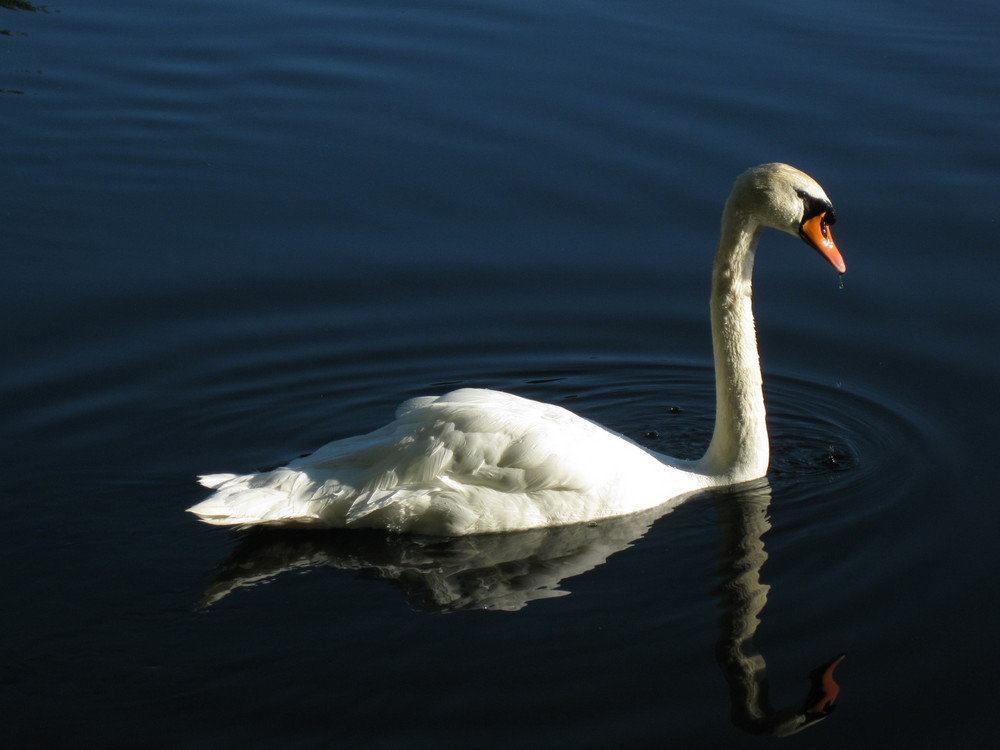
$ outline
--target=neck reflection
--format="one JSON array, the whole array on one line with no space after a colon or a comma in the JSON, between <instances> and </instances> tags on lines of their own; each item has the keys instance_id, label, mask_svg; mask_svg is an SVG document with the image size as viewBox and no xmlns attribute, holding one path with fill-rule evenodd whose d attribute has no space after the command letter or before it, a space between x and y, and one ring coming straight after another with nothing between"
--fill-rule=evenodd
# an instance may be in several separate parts
<instances>
[{"instance_id":1,"label":"neck reflection","mask_svg":"<svg viewBox=\"0 0 1000 750\"><path fill-rule=\"evenodd\" d=\"M752 643L771 587L761 581L761 569L768 557L763 540L764 535L771 527L768 514L772 490L765 479L747 488L717 491L715 497L721 527L720 584L717 589L721 605L716 656L730 689L732 722L749 733L782 736L794 734L826 717L834 710L839 688L832 674L845 655L840 654L816 668L809 675L809 688L804 700L777 711L771 707L765 660Z\"/></svg>"}]
</instances>

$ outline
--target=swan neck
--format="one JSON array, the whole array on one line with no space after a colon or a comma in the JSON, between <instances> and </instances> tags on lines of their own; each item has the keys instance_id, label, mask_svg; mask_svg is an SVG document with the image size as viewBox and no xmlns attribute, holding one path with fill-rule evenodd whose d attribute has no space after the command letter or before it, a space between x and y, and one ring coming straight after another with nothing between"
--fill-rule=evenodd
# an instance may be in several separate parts
<instances>
[{"instance_id":1,"label":"swan neck","mask_svg":"<svg viewBox=\"0 0 1000 750\"><path fill-rule=\"evenodd\" d=\"M740 210L731 198L723 215L723 226L713 268L711 302L711 319L716 381L716 422L710 446L702 460L705 471L724 483L740 482L764 476L768 467L769 451L759 358L752 308L752 274L755 251L762 227L751 212Z\"/></svg>"}]
</instances>

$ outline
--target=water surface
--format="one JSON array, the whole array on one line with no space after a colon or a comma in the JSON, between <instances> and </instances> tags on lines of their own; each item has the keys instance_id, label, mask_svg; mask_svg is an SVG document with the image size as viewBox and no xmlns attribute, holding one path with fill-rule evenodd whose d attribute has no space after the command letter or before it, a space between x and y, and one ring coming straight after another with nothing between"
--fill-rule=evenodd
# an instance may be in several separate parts
<instances>
[{"instance_id":1,"label":"water surface","mask_svg":"<svg viewBox=\"0 0 1000 750\"><path fill-rule=\"evenodd\" d=\"M807 698L810 671L841 652L839 710L788 740L814 747L992 747L991 697L995 697L994 484L998 245L999 12L992 3L848 3L706 2L691 10L651 2L223 2L93 1L66 6L0 2L0 106L5 274L0 275L5 525L1 549L6 607L1 687L14 747L352 747L742 747L790 729L784 710ZM240 534L202 526L182 510L203 497L196 474L262 468L385 423L402 399L473 384L559 403L662 451L695 456L709 439L713 405L706 283L722 205L734 177L752 163L789 161L820 180L838 208L837 238L850 270L843 280L792 237L766 235L757 260L755 298L774 454L769 480L735 493L705 494L674 510L581 528L465 540L400 539L371 534Z\"/></svg>"}]
</instances>

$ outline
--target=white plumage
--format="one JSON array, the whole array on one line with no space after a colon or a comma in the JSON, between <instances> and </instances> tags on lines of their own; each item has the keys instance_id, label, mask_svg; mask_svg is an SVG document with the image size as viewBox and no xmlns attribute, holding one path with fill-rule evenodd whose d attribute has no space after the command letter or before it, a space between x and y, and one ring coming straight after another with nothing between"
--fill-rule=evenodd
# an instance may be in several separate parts
<instances>
[{"instance_id":1,"label":"white plumage","mask_svg":"<svg viewBox=\"0 0 1000 750\"><path fill-rule=\"evenodd\" d=\"M564 409L501 392L465 388L440 397L413 398L399 407L395 421L369 434L329 443L313 454L266 473L243 476L211 475L200 481L217 492L192 510L207 521L229 524L319 524L332 527L376 527L402 532L455 535L559 525L626 514L670 500L679 486L686 492L708 486L706 477L662 463L662 459L621 436Z\"/></svg>"},{"instance_id":2,"label":"white plumage","mask_svg":"<svg viewBox=\"0 0 1000 750\"><path fill-rule=\"evenodd\" d=\"M701 489L758 478L767 472L768 444L750 297L750 281L754 252L761 227L771 226L799 235L843 272L845 266L828 232L834 216L828 197L810 177L786 165L771 164L753 168L739 178L727 203L714 270L711 304L717 391L716 426L710 446L701 460L687 461L661 456L566 409L491 390L463 389L438 397L415 398L399 406L394 422L366 435L335 441L283 467L250 475L214 474L201 477L200 482L216 492L189 510L208 523L223 525L302 525L337 528L363 527L436 535L464 535L564 525L623 515L680 500Z\"/></svg>"}]
</instances>

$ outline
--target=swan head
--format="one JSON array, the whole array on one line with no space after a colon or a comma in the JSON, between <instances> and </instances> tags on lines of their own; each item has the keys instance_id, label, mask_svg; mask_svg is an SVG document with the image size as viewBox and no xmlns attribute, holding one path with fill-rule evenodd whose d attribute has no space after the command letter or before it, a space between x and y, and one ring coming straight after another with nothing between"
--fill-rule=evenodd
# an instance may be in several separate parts
<instances>
[{"instance_id":1,"label":"swan head","mask_svg":"<svg viewBox=\"0 0 1000 750\"><path fill-rule=\"evenodd\" d=\"M803 172L786 164L770 163L751 168L737 179L730 200L736 210L752 214L760 225L774 228L797 236L822 255L841 273L846 272L846 265L833 239L830 227L836 218L832 203L821 186L812 178Z\"/></svg>"}]
</instances>

